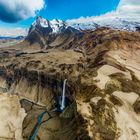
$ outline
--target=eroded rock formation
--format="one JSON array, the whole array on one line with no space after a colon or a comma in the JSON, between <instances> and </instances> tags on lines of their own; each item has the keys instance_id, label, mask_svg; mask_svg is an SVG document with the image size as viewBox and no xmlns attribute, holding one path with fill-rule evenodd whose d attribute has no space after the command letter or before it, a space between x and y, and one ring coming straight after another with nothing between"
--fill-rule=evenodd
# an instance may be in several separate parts
<instances>
[{"instance_id":1,"label":"eroded rock formation","mask_svg":"<svg viewBox=\"0 0 140 140\"><path fill-rule=\"evenodd\" d=\"M5 93L1 93L0 96L0 140L8 140L6 139L15 140L23 140L22 135L23 130L22 128L22 124L24 119L26 115L25 111L21 106L19 102L19 100L17 96L12 96Z\"/></svg>"}]
</instances>

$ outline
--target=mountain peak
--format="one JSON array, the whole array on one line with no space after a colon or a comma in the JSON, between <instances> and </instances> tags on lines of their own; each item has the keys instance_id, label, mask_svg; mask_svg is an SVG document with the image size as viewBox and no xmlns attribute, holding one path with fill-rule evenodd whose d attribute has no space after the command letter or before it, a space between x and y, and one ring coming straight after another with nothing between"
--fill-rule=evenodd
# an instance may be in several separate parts
<instances>
[{"instance_id":1,"label":"mountain peak","mask_svg":"<svg viewBox=\"0 0 140 140\"><path fill-rule=\"evenodd\" d=\"M67 23L63 21L58 19L54 19L49 21L49 20L44 18L40 16L38 16L34 22L32 24L32 30L38 28L51 28L52 29L52 33L57 33L61 31L63 29L65 29L69 26L66 24Z\"/></svg>"},{"instance_id":2,"label":"mountain peak","mask_svg":"<svg viewBox=\"0 0 140 140\"><path fill-rule=\"evenodd\" d=\"M40 39L41 45L41 46L45 46L45 48L48 44L48 39L49 41L49 42L53 42L53 40L55 40L58 36L58 39L60 34L62 39L63 37L64 41L67 37L68 39L74 36L75 35L79 36L81 33L82 32L69 25L65 22L61 20L57 19L54 19L50 21L46 19L41 17L40 15L39 17L37 17L35 21L32 24L30 28L27 36L26 39L27 40L31 43L38 42L39 42ZM59 39L55 42L61 42ZM58 44L60 43L56 43Z\"/></svg>"},{"instance_id":3,"label":"mountain peak","mask_svg":"<svg viewBox=\"0 0 140 140\"><path fill-rule=\"evenodd\" d=\"M50 25L49 24L49 20L46 19L40 16L39 15L33 23L32 26L36 26L49 27Z\"/></svg>"}]
</instances>

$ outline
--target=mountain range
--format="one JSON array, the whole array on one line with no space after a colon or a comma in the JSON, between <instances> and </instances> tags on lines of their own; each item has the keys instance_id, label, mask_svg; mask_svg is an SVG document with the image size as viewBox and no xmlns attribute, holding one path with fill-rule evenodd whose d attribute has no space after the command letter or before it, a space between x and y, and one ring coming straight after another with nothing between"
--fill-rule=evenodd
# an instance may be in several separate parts
<instances>
[{"instance_id":1,"label":"mountain range","mask_svg":"<svg viewBox=\"0 0 140 140\"><path fill-rule=\"evenodd\" d=\"M29 31L30 33L31 29L33 29L39 25L42 27L46 28L47 27L51 27L53 33L57 33L62 31L69 27L72 27L76 29L82 30L91 29L89 30L94 30L101 27L108 27L114 29L126 30L131 31L135 31L139 30L140 26L140 23L129 19L124 19L116 17L117 18L108 18L110 19L104 18L96 18L96 17L86 21L81 19L82 20L76 20L78 21L73 20L69 21L70 20L66 21L67 22L57 19L55 19L50 21L41 17L37 17L37 18L33 23Z\"/></svg>"},{"instance_id":2,"label":"mountain range","mask_svg":"<svg viewBox=\"0 0 140 140\"><path fill-rule=\"evenodd\" d=\"M83 30L87 29L94 30L100 27L108 27L113 29L117 29L131 31L136 31L140 29L140 23L138 22L131 21L119 18L107 19L108 18L98 19L99 18L89 21L85 22L87 21L81 22L70 22L69 24L75 28L77 29L81 29Z\"/></svg>"},{"instance_id":3,"label":"mountain range","mask_svg":"<svg viewBox=\"0 0 140 140\"><path fill-rule=\"evenodd\" d=\"M19 40L24 38L24 36L10 37L12 36L0 36L0 40L11 40L9 39L14 40Z\"/></svg>"},{"instance_id":4,"label":"mountain range","mask_svg":"<svg viewBox=\"0 0 140 140\"><path fill-rule=\"evenodd\" d=\"M8 139L23 140L29 140L33 139L38 140L119 140L140 140L140 55L140 40L139 23L127 21L119 19L115 22L114 19L110 21L102 20L102 24L98 22L78 23L72 24L59 20L54 20L50 21L39 16L32 24L26 37L15 44L0 49L0 120L1 118L0 127L1 132L0 136L4 140ZM63 104L63 108L61 108L62 102Z\"/></svg>"},{"instance_id":5,"label":"mountain range","mask_svg":"<svg viewBox=\"0 0 140 140\"><path fill-rule=\"evenodd\" d=\"M91 30L93 31L99 28L107 28L119 30L134 31L139 31L140 25L140 23L127 21L117 18L109 21L105 20L99 20L95 22L91 21L86 23L87 22L81 23L65 22L61 20L55 19L51 21L48 20L41 17L36 17L38 18L34 21L29 29L28 36L27 34L26 40L31 43L29 44L39 43L41 47L42 46L45 46L45 48L54 46L58 46L64 44L64 42L69 42L67 41L78 37L82 37L84 29L85 30Z\"/></svg>"}]
</instances>

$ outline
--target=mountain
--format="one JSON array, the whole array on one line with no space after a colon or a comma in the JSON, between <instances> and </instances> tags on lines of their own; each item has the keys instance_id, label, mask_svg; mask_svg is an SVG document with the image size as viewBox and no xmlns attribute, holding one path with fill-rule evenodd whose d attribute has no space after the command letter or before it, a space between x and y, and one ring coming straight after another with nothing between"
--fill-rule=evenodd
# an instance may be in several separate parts
<instances>
[{"instance_id":1,"label":"mountain","mask_svg":"<svg viewBox=\"0 0 140 140\"><path fill-rule=\"evenodd\" d=\"M42 29L43 31L43 28L46 32L45 33L42 31L45 35L47 35L51 33L57 33L55 34L60 33L64 31L68 28L70 28L67 24L67 23L63 21L58 19L53 19L55 20L50 21L41 17L37 17L36 19L31 26L30 30L29 28L29 33L30 33L35 30L39 30Z\"/></svg>"},{"instance_id":2,"label":"mountain","mask_svg":"<svg viewBox=\"0 0 140 140\"><path fill-rule=\"evenodd\" d=\"M129 22L122 21L123 25L123 30L111 28L107 26L100 27L98 24L92 24L97 27L86 30L80 30L73 27L62 21L58 20L49 21L39 16L31 26L29 33L25 40L16 45L3 48L0 48L0 116L0 120L5 120L0 122L0 128L3 133L0 136L3 139L23 139L27 140L31 139L50 140L136 140L140 140L140 56L140 32L136 31L124 30L124 24L133 24ZM119 24L112 22L111 27Z\"/></svg>"},{"instance_id":3,"label":"mountain","mask_svg":"<svg viewBox=\"0 0 140 140\"><path fill-rule=\"evenodd\" d=\"M3 36L0 36L0 40L19 40L24 38L24 36L19 36L15 37L5 36L7 37Z\"/></svg>"},{"instance_id":4,"label":"mountain","mask_svg":"<svg viewBox=\"0 0 140 140\"><path fill-rule=\"evenodd\" d=\"M28 37L27 35L26 40L30 42L30 44L32 44L36 43L36 42L40 44L40 46L45 46L45 48L53 46L53 44L57 45L58 46L64 42L66 40L68 40L73 37L78 36L82 33L78 30L70 26L65 22L60 20L55 19L51 21L48 20L41 17L37 17L36 19L31 26L29 30Z\"/></svg>"},{"instance_id":5,"label":"mountain","mask_svg":"<svg viewBox=\"0 0 140 140\"><path fill-rule=\"evenodd\" d=\"M29 45L34 45L35 47L35 43L38 47L38 45L42 48L50 48L54 46L58 46L57 47L61 46L66 46L67 42L74 40L77 38L81 38L82 37L84 33L83 31L86 30L95 30L102 27L120 30L135 31L139 31L140 25L140 23L129 20L119 18L115 17L107 19L108 18L95 18L85 21L85 19L74 21L69 21L65 22L61 20L57 19L52 20L50 21L39 16L36 19L32 24L30 28L27 36L25 40L31 44Z\"/></svg>"},{"instance_id":6,"label":"mountain","mask_svg":"<svg viewBox=\"0 0 140 140\"><path fill-rule=\"evenodd\" d=\"M124 19L116 17L112 17L110 18L99 16L100 17L95 17L94 19L94 17L90 19L90 17L88 20L88 17L86 21L86 19L82 19L82 18L78 20L74 20L68 21L68 24L77 29L88 30L86 29L93 30L94 30L100 27L108 27L114 29L124 30L131 31L137 31L140 27L140 23L132 20L130 19Z\"/></svg>"}]
</instances>

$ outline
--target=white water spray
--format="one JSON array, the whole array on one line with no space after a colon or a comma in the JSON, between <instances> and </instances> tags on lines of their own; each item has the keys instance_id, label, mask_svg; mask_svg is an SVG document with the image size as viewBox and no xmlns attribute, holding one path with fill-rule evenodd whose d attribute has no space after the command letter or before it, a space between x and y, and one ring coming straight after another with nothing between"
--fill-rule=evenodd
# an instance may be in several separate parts
<instances>
[{"instance_id":1,"label":"white water spray","mask_svg":"<svg viewBox=\"0 0 140 140\"><path fill-rule=\"evenodd\" d=\"M65 107L65 92L67 79L65 79L63 85L63 92L61 105L60 109L63 110Z\"/></svg>"}]
</instances>

